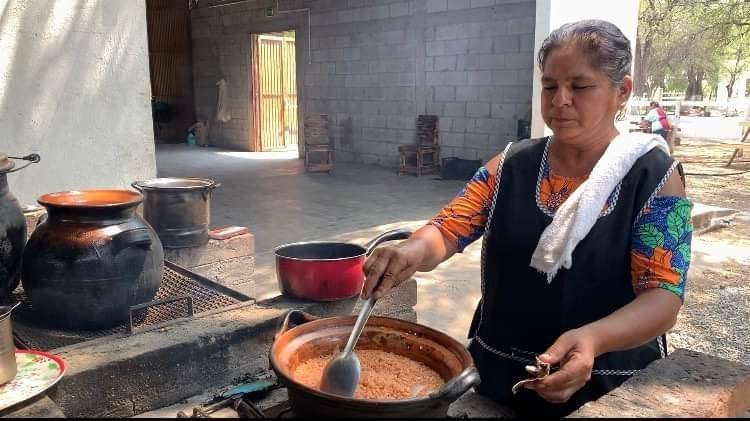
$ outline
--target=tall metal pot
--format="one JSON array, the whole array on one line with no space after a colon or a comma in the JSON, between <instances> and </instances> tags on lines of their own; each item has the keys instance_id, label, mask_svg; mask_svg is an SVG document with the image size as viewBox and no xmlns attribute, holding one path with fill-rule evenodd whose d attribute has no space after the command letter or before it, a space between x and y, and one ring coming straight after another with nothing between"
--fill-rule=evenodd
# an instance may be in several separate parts
<instances>
[{"instance_id":1,"label":"tall metal pot","mask_svg":"<svg viewBox=\"0 0 750 421\"><path fill-rule=\"evenodd\" d=\"M25 292L29 296L35 314L48 324L71 329L88 329L109 328L123 323L128 319L130 307L153 299L161 283L164 261L164 252L158 237L150 226L136 214L136 208L143 201L140 194L130 190L83 190L48 194L40 197L38 202L47 209L48 219L35 229L27 244L22 266L22 281Z\"/></svg>"},{"instance_id":2,"label":"tall metal pot","mask_svg":"<svg viewBox=\"0 0 750 421\"><path fill-rule=\"evenodd\" d=\"M210 220L210 200L211 192L221 185L212 180L199 178L158 178L131 183L133 187L143 193L144 197L143 216L156 231L165 249L174 249L203 246L208 242L208 235Z\"/></svg>"},{"instance_id":3,"label":"tall metal pot","mask_svg":"<svg viewBox=\"0 0 750 421\"><path fill-rule=\"evenodd\" d=\"M27 228L21 205L11 192L7 180L7 174L20 170L33 163L39 162L39 155L34 154L21 158L12 158L0 152L0 296L7 296L18 286L23 248L26 240ZM16 168L14 162L10 159L21 159L29 162L25 165Z\"/></svg>"}]
</instances>

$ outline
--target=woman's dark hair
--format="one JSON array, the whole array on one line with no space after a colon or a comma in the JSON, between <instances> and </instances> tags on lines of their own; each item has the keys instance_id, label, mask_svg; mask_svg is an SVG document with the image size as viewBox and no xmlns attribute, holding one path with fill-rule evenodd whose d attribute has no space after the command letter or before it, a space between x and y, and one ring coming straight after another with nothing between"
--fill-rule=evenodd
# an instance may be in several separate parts
<instances>
[{"instance_id":1,"label":"woman's dark hair","mask_svg":"<svg viewBox=\"0 0 750 421\"><path fill-rule=\"evenodd\" d=\"M566 24L552 32L541 45L538 55L538 64L542 70L546 60L550 53L569 42L577 42L582 48L591 66L606 73L614 86L619 85L625 77L631 74L632 53L630 40L623 34L619 28L610 22L599 20L584 20Z\"/></svg>"}]
</instances>

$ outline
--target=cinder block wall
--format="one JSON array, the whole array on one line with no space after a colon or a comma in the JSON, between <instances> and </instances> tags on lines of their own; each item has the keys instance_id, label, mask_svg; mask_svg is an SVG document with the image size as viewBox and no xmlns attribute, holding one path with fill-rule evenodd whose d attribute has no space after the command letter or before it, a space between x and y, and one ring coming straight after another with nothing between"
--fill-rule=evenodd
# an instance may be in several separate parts
<instances>
[{"instance_id":1,"label":"cinder block wall","mask_svg":"<svg viewBox=\"0 0 750 421\"><path fill-rule=\"evenodd\" d=\"M250 107L249 60L249 33L297 29L297 45L300 112L326 112L333 117L337 160L370 163L388 166L397 165L397 145L415 142L415 120L419 113L437 114L440 118L442 155L485 160L497 153L516 132L517 119L528 119L531 106L535 12L535 0L280 0L280 9L311 8L311 59L308 64L307 16L303 14L280 14L266 19L264 10L275 3L262 0L208 9L206 1L193 11L193 23L196 105L199 119L213 116L216 100L216 82L223 76L229 81L233 119L228 124L214 125L212 137L214 145L250 151L249 135L253 123L248 117Z\"/></svg>"}]
</instances>

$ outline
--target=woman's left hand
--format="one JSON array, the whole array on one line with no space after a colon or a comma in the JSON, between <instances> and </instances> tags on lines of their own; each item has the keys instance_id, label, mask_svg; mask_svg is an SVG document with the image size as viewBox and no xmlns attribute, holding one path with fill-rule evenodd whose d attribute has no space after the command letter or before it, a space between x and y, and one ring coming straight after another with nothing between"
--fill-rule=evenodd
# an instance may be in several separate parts
<instances>
[{"instance_id":1,"label":"woman's left hand","mask_svg":"<svg viewBox=\"0 0 750 421\"><path fill-rule=\"evenodd\" d=\"M540 381L528 384L523 387L536 391L544 400L553 403L566 403L574 393L580 389L590 380L595 357L597 352L596 337L589 331L583 328L568 331L559 337L555 343L543 354L539 356L539 360L552 365L560 363L560 369Z\"/></svg>"}]
</instances>

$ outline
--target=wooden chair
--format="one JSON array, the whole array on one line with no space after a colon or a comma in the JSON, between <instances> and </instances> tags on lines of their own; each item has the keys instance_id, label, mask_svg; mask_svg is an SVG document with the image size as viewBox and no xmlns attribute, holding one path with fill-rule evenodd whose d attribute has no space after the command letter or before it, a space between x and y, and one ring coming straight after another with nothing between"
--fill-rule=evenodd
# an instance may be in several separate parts
<instances>
[{"instance_id":1,"label":"wooden chair","mask_svg":"<svg viewBox=\"0 0 750 421\"><path fill-rule=\"evenodd\" d=\"M440 152L438 126L438 116L432 115L419 115L417 121L417 140L416 144L410 145L402 145L398 147L399 155L399 161L398 174L407 173L411 173L420 176L424 174L439 172L440 164Z\"/></svg>"},{"instance_id":2,"label":"wooden chair","mask_svg":"<svg viewBox=\"0 0 750 421\"><path fill-rule=\"evenodd\" d=\"M334 166L333 145L332 146L329 126L329 117L327 114L315 113L306 113L303 120L304 126L303 138L304 142L305 168L306 172L326 172L330 173Z\"/></svg>"}]
</instances>

